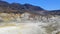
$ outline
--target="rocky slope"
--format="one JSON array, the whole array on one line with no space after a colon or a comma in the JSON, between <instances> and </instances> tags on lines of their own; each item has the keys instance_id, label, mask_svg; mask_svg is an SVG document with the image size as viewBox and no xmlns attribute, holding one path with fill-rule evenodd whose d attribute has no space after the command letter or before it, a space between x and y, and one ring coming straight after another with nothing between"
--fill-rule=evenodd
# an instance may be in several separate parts
<instances>
[{"instance_id":1,"label":"rocky slope","mask_svg":"<svg viewBox=\"0 0 60 34\"><path fill-rule=\"evenodd\" d=\"M19 14L26 12L35 13L36 15L36 13L40 14L41 12L44 14L49 14L54 15L52 14L56 15L60 15L60 10L51 10L51 11L43 9L43 8L29 4L25 4L13 3L10 4L10 3L4 1L0 1L0 12L7 13L21 13ZM43 11L44 12L42 12L42 11Z\"/></svg>"},{"instance_id":2,"label":"rocky slope","mask_svg":"<svg viewBox=\"0 0 60 34\"><path fill-rule=\"evenodd\" d=\"M0 32L1 30L0 34L8 34L6 33L11 34L29 34L27 33L32 34L54 34L58 33L59 34L60 32L60 10L51 10L51 11L43 9L43 8L36 6L34 6L30 4L23 4L15 3L9 4L9 3L4 1L0 1Z\"/></svg>"}]
</instances>

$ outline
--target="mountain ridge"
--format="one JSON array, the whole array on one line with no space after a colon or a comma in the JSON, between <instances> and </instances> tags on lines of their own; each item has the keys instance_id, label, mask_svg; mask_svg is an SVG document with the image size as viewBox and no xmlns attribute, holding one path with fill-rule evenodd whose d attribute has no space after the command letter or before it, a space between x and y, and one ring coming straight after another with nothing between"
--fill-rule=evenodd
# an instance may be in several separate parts
<instances>
[{"instance_id":1,"label":"mountain ridge","mask_svg":"<svg viewBox=\"0 0 60 34\"><path fill-rule=\"evenodd\" d=\"M28 11L28 12L38 14L47 15L45 14L56 15L60 15L60 10L50 10L52 11L46 10L38 6L36 6L29 4L25 4L15 3L11 3L11 4L7 2L3 1L0 1L0 12L7 13L20 13L21 14ZM42 11L43 11L43 12L42 13Z\"/></svg>"}]
</instances>

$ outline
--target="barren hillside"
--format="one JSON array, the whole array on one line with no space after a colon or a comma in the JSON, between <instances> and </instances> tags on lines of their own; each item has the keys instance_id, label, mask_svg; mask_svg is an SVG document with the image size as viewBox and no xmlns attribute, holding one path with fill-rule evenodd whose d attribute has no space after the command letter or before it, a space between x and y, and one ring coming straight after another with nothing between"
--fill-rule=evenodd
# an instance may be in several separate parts
<instances>
[{"instance_id":1,"label":"barren hillside","mask_svg":"<svg viewBox=\"0 0 60 34\"><path fill-rule=\"evenodd\" d=\"M29 4L25 4L13 3L10 4L10 3L4 1L0 1L0 34L60 34L60 10L51 10L51 11L43 9L43 8Z\"/></svg>"}]
</instances>

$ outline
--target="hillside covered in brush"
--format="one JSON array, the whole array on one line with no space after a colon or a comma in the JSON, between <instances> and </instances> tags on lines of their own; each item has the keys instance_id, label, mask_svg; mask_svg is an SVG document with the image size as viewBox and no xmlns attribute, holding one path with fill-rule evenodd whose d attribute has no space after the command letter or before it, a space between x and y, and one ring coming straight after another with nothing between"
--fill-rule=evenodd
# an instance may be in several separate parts
<instances>
[{"instance_id":1,"label":"hillside covered in brush","mask_svg":"<svg viewBox=\"0 0 60 34\"><path fill-rule=\"evenodd\" d=\"M37 14L43 14L41 15L47 14L56 15L60 15L60 10L50 10L52 11L46 10L38 6L35 6L30 4L26 4L14 3L9 3L4 1L0 1L0 13L18 13L23 14L21 13L27 12Z\"/></svg>"}]
</instances>

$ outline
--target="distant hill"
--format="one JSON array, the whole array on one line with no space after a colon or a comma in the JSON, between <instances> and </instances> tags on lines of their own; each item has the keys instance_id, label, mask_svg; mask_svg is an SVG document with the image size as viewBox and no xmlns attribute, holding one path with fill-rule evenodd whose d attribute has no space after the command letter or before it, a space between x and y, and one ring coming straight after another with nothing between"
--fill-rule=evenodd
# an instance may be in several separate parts
<instances>
[{"instance_id":1,"label":"distant hill","mask_svg":"<svg viewBox=\"0 0 60 34\"><path fill-rule=\"evenodd\" d=\"M50 14L53 15L60 15L60 10L53 10L49 11Z\"/></svg>"},{"instance_id":2,"label":"distant hill","mask_svg":"<svg viewBox=\"0 0 60 34\"><path fill-rule=\"evenodd\" d=\"M45 15L49 14L54 15L60 15L60 10L50 10L52 11L46 10L38 6L36 6L29 4L25 4L15 3L11 3L11 4L7 2L3 1L0 1L0 12L7 13L20 13L21 14L25 12L28 12L36 14L40 14Z\"/></svg>"},{"instance_id":3,"label":"distant hill","mask_svg":"<svg viewBox=\"0 0 60 34\"><path fill-rule=\"evenodd\" d=\"M39 11L44 10L44 9L38 6L36 6L29 4L24 4L24 5L26 8L27 9L35 11Z\"/></svg>"}]
</instances>

